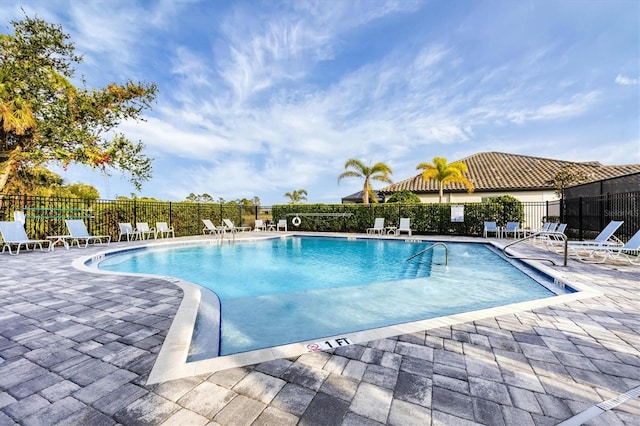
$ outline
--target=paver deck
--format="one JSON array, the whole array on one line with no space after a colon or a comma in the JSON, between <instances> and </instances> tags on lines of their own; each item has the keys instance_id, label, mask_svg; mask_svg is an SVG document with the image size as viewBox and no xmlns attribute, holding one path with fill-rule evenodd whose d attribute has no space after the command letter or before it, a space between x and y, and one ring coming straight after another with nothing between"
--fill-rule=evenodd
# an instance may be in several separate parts
<instances>
[{"instance_id":1,"label":"paver deck","mask_svg":"<svg viewBox=\"0 0 640 426\"><path fill-rule=\"evenodd\" d=\"M145 384L183 296L180 288L162 279L99 275L77 270L71 266L72 259L105 250L104 246L48 252L21 252L18 257L0 253L0 425L67 425L151 424L156 425L377 425L554 425L560 423L598 425L640 425L640 267L622 264L588 265L571 260L568 267L560 267L563 275L600 291L600 296L367 342L325 352L308 354L149 385ZM519 248L523 253L540 254L540 249L529 244ZM113 243L108 247L123 247L131 243Z\"/></svg>"}]
</instances>

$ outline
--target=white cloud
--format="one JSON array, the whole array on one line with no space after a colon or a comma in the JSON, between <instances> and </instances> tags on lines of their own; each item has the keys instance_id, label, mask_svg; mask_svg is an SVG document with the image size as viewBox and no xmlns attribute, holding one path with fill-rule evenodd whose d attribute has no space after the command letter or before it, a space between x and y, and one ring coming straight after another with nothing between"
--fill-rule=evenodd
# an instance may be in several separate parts
<instances>
[{"instance_id":1,"label":"white cloud","mask_svg":"<svg viewBox=\"0 0 640 426\"><path fill-rule=\"evenodd\" d=\"M449 9L450 21L433 18L434 9L430 3L402 1L350 1L278 3L232 2L214 6L194 0L161 0L142 10L142 3L121 0L77 5L69 0L69 12L45 0L30 14L65 22L79 48L87 54L83 73L99 81L138 78L159 83L159 96L145 123L124 122L121 129L132 140L142 139L157 164L155 179L144 187L160 198L182 199L191 191L232 199L257 195L269 202L281 202L284 192L306 187L311 201L338 201L340 196L361 189L358 180L336 182L347 158L388 162L400 178L415 175L415 165L439 155L454 160L486 149L570 159L591 160L605 157L597 153L615 128L627 129L615 136L628 151L636 148L627 123L637 124L637 93L613 94L598 82L624 68L629 55L621 53L616 61L594 61L591 56L578 56L581 40L544 32L555 25L529 25L521 34L512 31L517 22L509 22L509 33L498 31L472 8L461 14ZM607 162L627 161L628 156L619 148L605 150ZM531 14L505 1L514 21ZM638 85L638 79L619 74L614 81L621 85ZM393 27L393 22L416 26L407 31ZM596 118L606 117L606 122L586 126ZM394 43L384 43L397 30ZM564 147L586 145L579 150ZM0 15L8 9L0 4Z\"/></svg>"},{"instance_id":2,"label":"white cloud","mask_svg":"<svg viewBox=\"0 0 640 426\"><path fill-rule=\"evenodd\" d=\"M639 81L637 78L632 78L624 76L620 74L619 73L616 77L615 82L620 85L637 85Z\"/></svg>"}]
</instances>

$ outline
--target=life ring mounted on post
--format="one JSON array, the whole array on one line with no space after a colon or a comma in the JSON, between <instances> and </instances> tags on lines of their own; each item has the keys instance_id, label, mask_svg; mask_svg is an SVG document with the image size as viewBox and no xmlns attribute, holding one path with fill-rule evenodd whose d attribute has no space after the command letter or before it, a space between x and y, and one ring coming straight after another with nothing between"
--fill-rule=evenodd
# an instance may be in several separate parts
<instances>
[{"instance_id":1,"label":"life ring mounted on post","mask_svg":"<svg viewBox=\"0 0 640 426\"><path fill-rule=\"evenodd\" d=\"M301 224L301 220L299 216L295 216L292 220L292 224L297 227Z\"/></svg>"}]
</instances>

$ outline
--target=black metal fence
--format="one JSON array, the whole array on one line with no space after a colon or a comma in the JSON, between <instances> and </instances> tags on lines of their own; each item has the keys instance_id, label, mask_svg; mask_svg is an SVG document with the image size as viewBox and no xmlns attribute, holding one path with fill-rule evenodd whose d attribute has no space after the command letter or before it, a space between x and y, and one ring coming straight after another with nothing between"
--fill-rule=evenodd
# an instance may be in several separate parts
<instances>
[{"instance_id":1,"label":"black metal fence","mask_svg":"<svg viewBox=\"0 0 640 426\"><path fill-rule=\"evenodd\" d=\"M13 220L13 212L19 210L25 212L27 233L32 238L66 234L65 219L84 219L90 233L118 237L120 223L148 222L151 227L157 222L165 222L174 227L177 236L202 234L202 219L209 219L219 225L227 217L239 226L254 226L255 219L273 220L287 219L289 229L340 232L362 232L373 225L375 217L384 217L387 225L398 225L400 217L409 217L416 234L482 235L483 221L495 221L502 226L508 221L519 221L522 227L537 229L546 221L564 222L568 224L566 232L572 239L591 239L611 220L623 220L624 224L615 235L625 241L640 228L640 191L630 193L577 198L548 202L519 202L510 204L488 203L461 203L464 219L460 222L452 221L452 204L335 204L314 204L263 206L246 206L231 204L129 200L91 200L76 198L44 197L24 195L0 195L0 220ZM292 219L298 215L301 224L293 226Z\"/></svg>"},{"instance_id":2,"label":"black metal fence","mask_svg":"<svg viewBox=\"0 0 640 426\"><path fill-rule=\"evenodd\" d=\"M561 222L567 223L567 236L581 240L592 238L612 220L625 221L616 233L619 238L625 241L640 229L640 191L617 194L607 194L589 197L580 197L564 200L561 206Z\"/></svg>"},{"instance_id":3,"label":"black metal fence","mask_svg":"<svg viewBox=\"0 0 640 426\"><path fill-rule=\"evenodd\" d=\"M25 213L27 234L31 237L43 238L48 235L63 235L67 233L64 219L84 219L90 234L110 235L115 239L119 234L119 222L130 222L135 227L137 222L146 222L153 227L156 222L165 222L174 227L177 236L202 234L202 219L209 219L220 225L223 218L230 219L238 226L245 225L252 226L259 211L253 205L249 208L241 205L185 202L171 202L136 200L92 200L76 198L48 197L21 195L0 195L0 220L13 220L13 212L19 210Z\"/></svg>"}]
</instances>

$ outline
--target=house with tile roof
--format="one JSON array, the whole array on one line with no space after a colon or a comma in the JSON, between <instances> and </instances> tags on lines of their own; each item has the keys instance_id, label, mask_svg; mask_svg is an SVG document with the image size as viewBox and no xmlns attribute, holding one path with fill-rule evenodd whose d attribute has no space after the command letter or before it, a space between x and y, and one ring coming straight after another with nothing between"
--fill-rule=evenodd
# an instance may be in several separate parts
<instances>
[{"instance_id":1,"label":"house with tile roof","mask_svg":"<svg viewBox=\"0 0 640 426\"><path fill-rule=\"evenodd\" d=\"M482 152L457 160L467 165L468 169L466 176L474 186L474 193L468 193L466 187L457 183L444 185L444 203L453 203L480 202L488 198L503 195L511 195L523 202L541 202L557 200L553 180L560 171L567 170L583 174L589 182L640 172L640 164L618 165L603 165L597 161L589 162L575 162L497 152ZM413 192L419 196L424 203L438 203L438 182L431 180L425 182L420 173L412 177L377 190L386 199L394 193L404 189Z\"/></svg>"}]
</instances>

